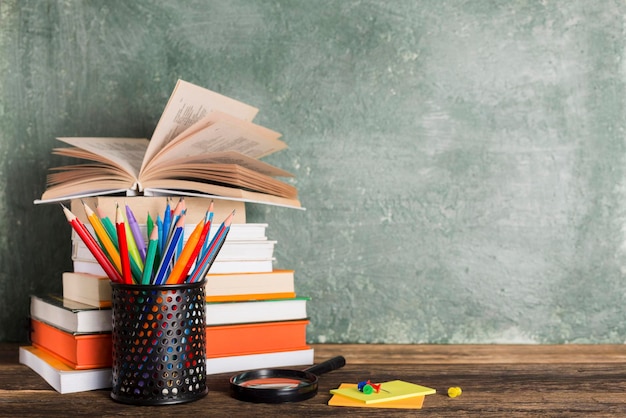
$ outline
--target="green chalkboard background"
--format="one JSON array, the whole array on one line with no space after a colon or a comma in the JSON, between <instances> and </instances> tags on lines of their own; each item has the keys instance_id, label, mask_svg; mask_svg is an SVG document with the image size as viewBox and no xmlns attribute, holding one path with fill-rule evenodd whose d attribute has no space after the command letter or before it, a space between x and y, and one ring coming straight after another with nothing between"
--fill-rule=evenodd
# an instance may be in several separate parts
<instances>
[{"instance_id":1,"label":"green chalkboard background","mask_svg":"<svg viewBox=\"0 0 626 418\"><path fill-rule=\"evenodd\" d=\"M50 155L57 136L150 136L178 77L259 107L257 122L280 132L290 147L267 160L294 173L305 211L250 205L248 220L269 223L268 236L277 241L275 267L295 269L298 294L311 296L309 342L466 343L623 343L626 339L626 2L619 0L592 1L298 0L142 0L82 1L2 0L0 10L0 341L25 341L29 294L61 290L61 272L71 269L68 226L58 206L33 206L43 190L47 169L61 162Z\"/></svg>"}]
</instances>

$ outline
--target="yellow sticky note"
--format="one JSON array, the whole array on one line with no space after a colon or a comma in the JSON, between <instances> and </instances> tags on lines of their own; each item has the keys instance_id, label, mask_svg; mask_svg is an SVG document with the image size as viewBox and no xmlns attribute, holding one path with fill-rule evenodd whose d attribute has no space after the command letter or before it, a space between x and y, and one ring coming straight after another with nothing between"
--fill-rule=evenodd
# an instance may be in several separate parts
<instances>
[{"instance_id":1,"label":"yellow sticky note","mask_svg":"<svg viewBox=\"0 0 626 418\"><path fill-rule=\"evenodd\" d=\"M354 399L367 404L371 404L409 398L417 396L422 396L436 393L435 389L430 388L399 380L395 380L382 383L379 393L366 394L359 391L356 387L333 389L330 393Z\"/></svg>"},{"instance_id":2,"label":"yellow sticky note","mask_svg":"<svg viewBox=\"0 0 626 418\"><path fill-rule=\"evenodd\" d=\"M331 397L328 403L329 406L365 407L370 408L381 408L404 409L420 409L422 408L425 396L421 395L415 396L408 398L378 403L370 404L344 396L336 394ZM342 383L338 389L357 388L357 384L352 384Z\"/></svg>"}]
</instances>

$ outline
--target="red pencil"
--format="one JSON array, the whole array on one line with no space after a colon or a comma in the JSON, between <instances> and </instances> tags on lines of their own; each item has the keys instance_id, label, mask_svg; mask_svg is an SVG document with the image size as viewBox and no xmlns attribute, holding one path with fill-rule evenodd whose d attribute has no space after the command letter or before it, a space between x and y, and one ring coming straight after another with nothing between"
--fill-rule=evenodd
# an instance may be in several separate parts
<instances>
[{"instance_id":1,"label":"red pencil","mask_svg":"<svg viewBox=\"0 0 626 418\"><path fill-rule=\"evenodd\" d=\"M132 274L128 249L128 245L126 237L125 223L123 215L118 205L117 204L116 213L116 227L118 238L118 246L121 260L122 268L122 274L123 280L125 284L133 284Z\"/></svg>"},{"instance_id":2,"label":"red pencil","mask_svg":"<svg viewBox=\"0 0 626 418\"><path fill-rule=\"evenodd\" d=\"M117 282L122 282L122 278L111 262L106 256L96 241L81 221L68 209L63 205L61 205L68 221L79 236L88 248L97 261L111 280Z\"/></svg>"}]
</instances>

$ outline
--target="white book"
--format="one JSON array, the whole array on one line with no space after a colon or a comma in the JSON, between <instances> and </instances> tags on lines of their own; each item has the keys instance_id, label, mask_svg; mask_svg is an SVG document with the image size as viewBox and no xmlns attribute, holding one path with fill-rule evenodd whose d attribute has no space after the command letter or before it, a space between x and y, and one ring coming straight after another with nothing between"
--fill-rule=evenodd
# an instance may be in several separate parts
<instances>
[{"instance_id":1,"label":"white book","mask_svg":"<svg viewBox=\"0 0 626 418\"><path fill-rule=\"evenodd\" d=\"M206 359L206 371L207 375L217 374L222 373L237 372L248 370L264 368L289 367L300 367L312 365L314 361L314 348L309 349L248 355L235 356L211 358Z\"/></svg>"},{"instance_id":2,"label":"white book","mask_svg":"<svg viewBox=\"0 0 626 418\"><path fill-rule=\"evenodd\" d=\"M220 250L216 258L215 262L221 261L238 260L266 260L272 258L276 241L262 240L250 241L225 241ZM72 249L72 260L91 261L96 261L93 255L84 243L81 240L73 242ZM186 238L183 242L186 243Z\"/></svg>"},{"instance_id":3,"label":"white book","mask_svg":"<svg viewBox=\"0 0 626 418\"><path fill-rule=\"evenodd\" d=\"M105 276L98 276L86 273L68 272L63 272L62 276L63 290L63 298L98 307L104 307L111 306L112 292L109 278Z\"/></svg>"},{"instance_id":4,"label":"white book","mask_svg":"<svg viewBox=\"0 0 626 418\"><path fill-rule=\"evenodd\" d=\"M269 272L264 272L236 274L207 274L206 279L205 291L208 301L212 298L245 295L254 295L276 293L293 293L295 296L295 274L294 270L275 269ZM274 295L274 299L280 297ZM214 298L213 301L219 301Z\"/></svg>"},{"instance_id":5,"label":"white book","mask_svg":"<svg viewBox=\"0 0 626 418\"><path fill-rule=\"evenodd\" d=\"M110 308L101 308L67 299L50 295L45 297L31 296L30 311L30 315L35 318L69 332L76 333L85 333L106 332L112 330L112 316Z\"/></svg>"},{"instance_id":6,"label":"white book","mask_svg":"<svg viewBox=\"0 0 626 418\"><path fill-rule=\"evenodd\" d=\"M65 364L52 355L45 351L32 346L21 346L19 349L19 363L25 365L30 368L38 374L58 392L62 394L80 392L100 389L104 389L112 387L112 373L111 368L75 370Z\"/></svg>"},{"instance_id":7,"label":"white book","mask_svg":"<svg viewBox=\"0 0 626 418\"><path fill-rule=\"evenodd\" d=\"M207 325L223 325L307 319L306 305L309 299L308 297L294 297L296 298L227 302L206 302L205 315ZM91 333L108 332L112 330L112 314L111 307L97 308L91 305L86 305L51 295L44 297L31 296L31 317L65 331L73 333Z\"/></svg>"},{"instance_id":8,"label":"white book","mask_svg":"<svg viewBox=\"0 0 626 418\"><path fill-rule=\"evenodd\" d=\"M30 346L20 346L19 351L19 363L30 368L39 375L58 392L62 394L112 388L112 368L77 370L73 369L43 350ZM213 358L206 359L206 375L225 373L232 373L262 368L291 367L303 368L314 364L314 348L309 349L248 355Z\"/></svg>"},{"instance_id":9,"label":"white book","mask_svg":"<svg viewBox=\"0 0 626 418\"><path fill-rule=\"evenodd\" d=\"M232 223L227 236L225 242L236 241L250 241L267 240L266 231L268 224L264 223ZM192 222L196 222L200 220L191 220L188 216L184 231L185 237L190 236L196 225ZM214 219L210 229L209 236L213 236L217 231L222 221ZM71 236L72 242L83 242L74 230L72 230ZM140 224L140 229L143 235L147 238L147 226L144 224ZM93 228L89 223L84 224L91 234L95 236Z\"/></svg>"},{"instance_id":10,"label":"white book","mask_svg":"<svg viewBox=\"0 0 626 418\"><path fill-rule=\"evenodd\" d=\"M206 321L207 325L223 325L249 323L267 322L306 319L307 315L306 305L309 298L305 297L298 297L290 299L280 299L260 300L236 302L207 302L205 312Z\"/></svg>"},{"instance_id":11,"label":"white book","mask_svg":"<svg viewBox=\"0 0 626 418\"><path fill-rule=\"evenodd\" d=\"M266 260L216 260L210 268L209 273L214 274L251 273L271 272L273 269L273 259L268 259ZM88 273L96 275L104 275L106 274L100 265L95 260L91 261L73 260L73 270L76 272Z\"/></svg>"}]
</instances>

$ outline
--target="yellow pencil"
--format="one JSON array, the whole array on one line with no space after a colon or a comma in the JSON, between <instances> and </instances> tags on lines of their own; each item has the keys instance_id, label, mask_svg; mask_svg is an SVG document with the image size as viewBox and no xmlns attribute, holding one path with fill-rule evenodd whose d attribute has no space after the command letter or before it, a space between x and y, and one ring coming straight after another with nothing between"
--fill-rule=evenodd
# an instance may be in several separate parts
<instances>
[{"instance_id":1,"label":"yellow pencil","mask_svg":"<svg viewBox=\"0 0 626 418\"><path fill-rule=\"evenodd\" d=\"M111 240L102 223L96 214L86 203L82 202L88 219L105 251L120 274L122 274L122 269L120 256L114 244Z\"/></svg>"}]
</instances>

